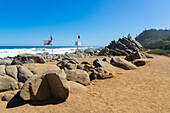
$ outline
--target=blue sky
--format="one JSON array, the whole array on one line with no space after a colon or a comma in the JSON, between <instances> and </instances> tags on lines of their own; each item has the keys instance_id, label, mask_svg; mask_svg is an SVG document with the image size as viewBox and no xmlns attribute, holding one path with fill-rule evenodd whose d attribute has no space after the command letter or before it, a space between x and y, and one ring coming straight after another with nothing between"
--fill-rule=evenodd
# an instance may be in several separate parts
<instances>
[{"instance_id":1,"label":"blue sky","mask_svg":"<svg viewBox=\"0 0 170 113\"><path fill-rule=\"evenodd\" d=\"M35 46L39 46L43 45L43 40L50 39L50 33L52 33L54 39L53 44L57 46L72 46L77 39L77 36L80 35L81 39L80 40L84 46L104 46L108 45L110 41L117 39L121 37L126 36L130 33L133 38L140 33L145 29L155 28L158 29L170 29L170 0L0 0L0 46Z\"/></svg>"}]
</instances>

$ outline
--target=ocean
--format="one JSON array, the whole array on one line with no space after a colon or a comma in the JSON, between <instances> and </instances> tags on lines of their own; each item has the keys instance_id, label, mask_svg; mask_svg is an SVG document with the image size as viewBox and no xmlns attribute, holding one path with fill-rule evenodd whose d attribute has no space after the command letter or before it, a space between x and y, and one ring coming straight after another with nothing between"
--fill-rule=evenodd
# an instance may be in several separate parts
<instances>
[{"instance_id":1,"label":"ocean","mask_svg":"<svg viewBox=\"0 0 170 113\"><path fill-rule=\"evenodd\" d=\"M37 53L43 53L44 51L44 46L0 46L0 58L9 57L13 57L19 54L26 53L36 54ZM67 52L69 53L76 52L74 51L78 48L76 46L53 46L53 54L63 54ZM45 52L49 52L49 54L52 54L51 46L46 46L45 48ZM78 47L81 49L93 48L94 47L86 46L80 46L82 47Z\"/></svg>"}]
</instances>

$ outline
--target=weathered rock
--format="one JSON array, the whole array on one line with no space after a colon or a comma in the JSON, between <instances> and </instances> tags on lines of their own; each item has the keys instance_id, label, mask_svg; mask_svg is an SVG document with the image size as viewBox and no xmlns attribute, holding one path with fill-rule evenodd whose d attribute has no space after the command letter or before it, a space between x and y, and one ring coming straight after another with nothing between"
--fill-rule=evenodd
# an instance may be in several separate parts
<instances>
[{"instance_id":1,"label":"weathered rock","mask_svg":"<svg viewBox=\"0 0 170 113\"><path fill-rule=\"evenodd\" d=\"M5 93L1 100L4 101L10 101L14 96L14 95L10 93L6 93L6 95Z\"/></svg>"},{"instance_id":2,"label":"weathered rock","mask_svg":"<svg viewBox=\"0 0 170 113\"><path fill-rule=\"evenodd\" d=\"M19 79L17 77L18 71L16 66L6 66L5 71L6 69L6 74L17 80Z\"/></svg>"},{"instance_id":3,"label":"weathered rock","mask_svg":"<svg viewBox=\"0 0 170 113\"><path fill-rule=\"evenodd\" d=\"M125 60L129 61L133 61L133 60L142 58L142 57L139 51L138 51L134 53L132 53L130 54L125 57Z\"/></svg>"},{"instance_id":4,"label":"weathered rock","mask_svg":"<svg viewBox=\"0 0 170 113\"><path fill-rule=\"evenodd\" d=\"M69 84L67 80L64 78L66 78L66 74L62 71L58 69L52 69L45 72L41 75L42 74L32 76L32 77L27 80L24 85L22 89L21 88L20 97L24 100L45 100L51 98L53 98L61 100L66 100L69 94Z\"/></svg>"},{"instance_id":5,"label":"weathered rock","mask_svg":"<svg viewBox=\"0 0 170 113\"><path fill-rule=\"evenodd\" d=\"M114 73L114 68L110 63L98 60L93 61L96 62L98 68L99 67L103 67L100 69L104 69L102 70L106 72L107 71L109 73L113 73L109 75L111 76L109 77L113 77ZM95 65L95 67L96 67L96 66Z\"/></svg>"},{"instance_id":6,"label":"weathered rock","mask_svg":"<svg viewBox=\"0 0 170 113\"><path fill-rule=\"evenodd\" d=\"M110 51L109 49L109 55L116 56L121 56L121 53L115 50L111 49Z\"/></svg>"},{"instance_id":7,"label":"weathered rock","mask_svg":"<svg viewBox=\"0 0 170 113\"><path fill-rule=\"evenodd\" d=\"M131 54L133 51L129 49L125 49L126 53Z\"/></svg>"},{"instance_id":8,"label":"weathered rock","mask_svg":"<svg viewBox=\"0 0 170 113\"><path fill-rule=\"evenodd\" d=\"M73 81L80 83L84 85L88 85L90 81L88 73L82 70L75 69L73 70L69 70L65 72L67 76L66 78L68 79L66 80Z\"/></svg>"},{"instance_id":9,"label":"weathered rock","mask_svg":"<svg viewBox=\"0 0 170 113\"><path fill-rule=\"evenodd\" d=\"M1 66L0 64L0 75L2 75L6 74L5 70L5 66Z\"/></svg>"},{"instance_id":10,"label":"weathered rock","mask_svg":"<svg viewBox=\"0 0 170 113\"><path fill-rule=\"evenodd\" d=\"M69 63L65 65L66 68L70 70L75 69L77 68L77 64L76 64Z\"/></svg>"},{"instance_id":11,"label":"weathered rock","mask_svg":"<svg viewBox=\"0 0 170 113\"><path fill-rule=\"evenodd\" d=\"M83 67L81 65L77 65L77 69L83 70Z\"/></svg>"},{"instance_id":12,"label":"weathered rock","mask_svg":"<svg viewBox=\"0 0 170 113\"><path fill-rule=\"evenodd\" d=\"M131 54L131 53L139 50L139 51L143 51L143 49L140 43L136 41L129 38L123 37L125 38L119 38L119 40L117 41L113 40L115 41L111 41L111 43L107 46L105 47L109 48L109 52L108 53L109 55L118 56L126 55Z\"/></svg>"},{"instance_id":13,"label":"weathered rock","mask_svg":"<svg viewBox=\"0 0 170 113\"><path fill-rule=\"evenodd\" d=\"M28 68L24 66L20 66L19 68L18 66L18 73L19 71L18 77L19 81L24 82L29 78L32 76L33 76L33 74Z\"/></svg>"},{"instance_id":14,"label":"weathered rock","mask_svg":"<svg viewBox=\"0 0 170 113\"><path fill-rule=\"evenodd\" d=\"M89 48L84 51L84 52L91 55L92 57L94 54L94 50L91 48Z\"/></svg>"},{"instance_id":15,"label":"weathered rock","mask_svg":"<svg viewBox=\"0 0 170 113\"><path fill-rule=\"evenodd\" d=\"M132 62L137 66L142 66L146 64L147 62L148 64L148 60L146 59L137 59Z\"/></svg>"},{"instance_id":16,"label":"weathered rock","mask_svg":"<svg viewBox=\"0 0 170 113\"><path fill-rule=\"evenodd\" d=\"M136 66L130 62L127 61L121 58L112 58L110 62L112 65L123 68L123 69L130 70L136 69Z\"/></svg>"},{"instance_id":17,"label":"weathered rock","mask_svg":"<svg viewBox=\"0 0 170 113\"><path fill-rule=\"evenodd\" d=\"M57 69L53 70L49 70L42 75L45 76L46 79L50 87L51 91L53 97L60 100L66 100L68 98L69 94L69 83L66 79L66 75L63 71Z\"/></svg>"},{"instance_id":18,"label":"weathered rock","mask_svg":"<svg viewBox=\"0 0 170 113\"><path fill-rule=\"evenodd\" d=\"M69 81L70 87L69 89L70 93L75 94L83 93L87 91L88 89L84 86L83 85L73 81Z\"/></svg>"},{"instance_id":19,"label":"weathered rock","mask_svg":"<svg viewBox=\"0 0 170 113\"><path fill-rule=\"evenodd\" d=\"M20 82L18 82L18 89L21 89L23 87L24 83Z\"/></svg>"},{"instance_id":20,"label":"weathered rock","mask_svg":"<svg viewBox=\"0 0 170 113\"><path fill-rule=\"evenodd\" d=\"M11 65L12 61L12 58L0 58L0 65Z\"/></svg>"},{"instance_id":21,"label":"weathered rock","mask_svg":"<svg viewBox=\"0 0 170 113\"><path fill-rule=\"evenodd\" d=\"M12 90L16 89L17 85L17 81L11 77L10 77L6 75L4 76L0 76L0 92L11 90Z\"/></svg>"},{"instance_id":22,"label":"weathered rock","mask_svg":"<svg viewBox=\"0 0 170 113\"><path fill-rule=\"evenodd\" d=\"M116 48L123 50L127 49L126 45L125 45L122 43L118 41L116 44L116 45L115 49Z\"/></svg>"},{"instance_id":23,"label":"weathered rock","mask_svg":"<svg viewBox=\"0 0 170 113\"><path fill-rule=\"evenodd\" d=\"M121 53L122 56L127 55L129 54L125 51L126 49L125 50L121 50L116 48L115 51Z\"/></svg>"},{"instance_id":24,"label":"weathered rock","mask_svg":"<svg viewBox=\"0 0 170 113\"><path fill-rule=\"evenodd\" d=\"M26 81L20 92L20 97L24 100L45 100L51 98L52 95L51 92L50 88L46 79L43 78L42 75L35 75L33 76Z\"/></svg>"},{"instance_id":25,"label":"weathered rock","mask_svg":"<svg viewBox=\"0 0 170 113\"><path fill-rule=\"evenodd\" d=\"M44 58L40 55L34 54L21 54L17 55L14 59L11 64L14 65L21 65L27 63L45 63L45 62Z\"/></svg>"},{"instance_id":26,"label":"weathered rock","mask_svg":"<svg viewBox=\"0 0 170 113\"><path fill-rule=\"evenodd\" d=\"M100 64L98 59L97 59L93 61L93 65L96 67L102 67L101 64Z\"/></svg>"},{"instance_id":27,"label":"weathered rock","mask_svg":"<svg viewBox=\"0 0 170 113\"><path fill-rule=\"evenodd\" d=\"M132 41L139 49L139 50L143 51L143 47L142 46L138 41L134 40Z\"/></svg>"},{"instance_id":28,"label":"weathered rock","mask_svg":"<svg viewBox=\"0 0 170 113\"><path fill-rule=\"evenodd\" d=\"M132 49L132 42L131 42L126 38L119 38L119 41L124 44L129 48Z\"/></svg>"},{"instance_id":29,"label":"weathered rock","mask_svg":"<svg viewBox=\"0 0 170 113\"><path fill-rule=\"evenodd\" d=\"M44 72L50 69L58 69L60 68L55 65L45 64L31 63L29 64L24 64L23 66L27 67L33 74L39 74Z\"/></svg>"}]
</instances>

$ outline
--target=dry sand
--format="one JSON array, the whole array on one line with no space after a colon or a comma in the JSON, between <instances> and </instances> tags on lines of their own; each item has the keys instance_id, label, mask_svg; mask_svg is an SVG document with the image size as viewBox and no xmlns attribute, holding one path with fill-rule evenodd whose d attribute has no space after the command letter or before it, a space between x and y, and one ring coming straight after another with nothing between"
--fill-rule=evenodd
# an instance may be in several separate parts
<instances>
[{"instance_id":1,"label":"dry sand","mask_svg":"<svg viewBox=\"0 0 170 113\"><path fill-rule=\"evenodd\" d=\"M91 85L88 88L88 92L81 94L71 94L65 102L58 104L38 105L34 105L26 104L19 107L9 108L7 110L6 106L7 102L0 102L0 113L14 112L15 113L72 113L170 113L170 57L153 55L154 59L150 61L150 63L144 66L132 71L123 71L116 68L117 72L120 71L119 75L113 78L104 80L97 80L93 81Z\"/></svg>"}]
</instances>

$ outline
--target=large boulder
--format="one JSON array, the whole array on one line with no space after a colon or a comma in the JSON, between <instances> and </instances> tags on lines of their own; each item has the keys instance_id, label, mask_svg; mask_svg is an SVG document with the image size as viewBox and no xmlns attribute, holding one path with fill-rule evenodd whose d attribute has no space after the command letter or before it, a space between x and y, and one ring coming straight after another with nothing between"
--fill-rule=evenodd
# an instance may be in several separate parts
<instances>
[{"instance_id":1,"label":"large boulder","mask_svg":"<svg viewBox=\"0 0 170 113\"><path fill-rule=\"evenodd\" d=\"M13 90L17 88L17 81L11 77L10 77L6 75L4 76L0 76L0 92L11 90Z\"/></svg>"},{"instance_id":2,"label":"large boulder","mask_svg":"<svg viewBox=\"0 0 170 113\"><path fill-rule=\"evenodd\" d=\"M70 93L75 94L83 93L87 91L88 89L83 85L73 81L69 81L70 87L69 89Z\"/></svg>"},{"instance_id":3,"label":"large boulder","mask_svg":"<svg viewBox=\"0 0 170 113\"><path fill-rule=\"evenodd\" d=\"M69 70L65 72L67 77L66 76L67 80L72 81L74 81L80 83L84 85L88 85L90 83L90 79L88 73L82 70L76 69L72 70Z\"/></svg>"},{"instance_id":4,"label":"large boulder","mask_svg":"<svg viewBox=\"0 0 170 113\"><path fill-rule=\"evenodd\" d=\"M1 66L0 64L0 75L2 75L6 74L5 67L6 66Z\"/></svg>"},{"instance_id":5,"label":"large boulder","mask_svg":"<svg viewBox=\"0 0 170 113\"><path fill-rule=\"evenodd\" d=\"M21 65L27 63L45 63L45 59L40 55L34 54L20 54L18 55L14 58L14 59L11 64L14 65Z\"/></svg>"},{"instance_id":6,"label":"large boulder","mask_svg":"<svg viewBox=\"0 0 170 113\"><path fill-rule=\"evenodd\" d=\"M69 95L69 83L66 79L66 75L62 70L56 69L54 70L48 70L47 72L43 73L43 75L47 81L50 87L51 91L53 97L61 100L66 100Z\"/></svg>"},{"instance_id":7,"label":"large boulder","mask_svg":"<svg viewBox=\"0 0 170 113\"><path fill-rule=\"evenodd\" d=\"M112 58L110 62L112 65L123 68L123 69L130 70L136 69L136 66L130 62L127 61L121 58Z\"/></svg>"},{"instance_id":8,"label":"large boulder","mask_svg":"<svg viewBox=\"0 0 170 113\"><path fill-rule=\"evenodd\" d=\"M6 66L5 71L6 69L6 74L17 80L18 80L17 75L18 75L18 71L16 66Z\"/></svg>"},{"instance_id":9,"label":"large boulder","mask_svg":"<svg viewBox=\"0 0 170 113\"><path fill-rule=\"evenodd\" d=\"M33 74L39 74L44 72L50 69L58 69L60 68L55 65L45 64L31 63L29 64L24 64L23 66L27 67Z\"/></svg>"},{"instance_id":10,"label":"large boulder","mask_svg":"<svg viewBox=\"0 0 170 113\"><path fill-rule=\"evenodd\" d=\"M24 66L20 66L19 68L18 66L18 78L20 82L24 82L29 78L32 76L33 76L33 74L28 68Z\"/></svg>"},{"instance_id":11,"label":"large boulder","mask_svg":"<svg viewBox=\"0 0 170 113\"><path fill-rule=\"evenodd\" d=\"M67 80L66 81L66 76L64 72L58 69L53 69L45 72L43 74L35 75L28 79L25 83L23 87L20 92L20 97L24 100L47 100L45 99L53 98L59 100L66 100L69 94L69 84Z\"/></svg>"},{"instance_id":12,"label":"large boulder","mask_svg":"<svg viewBox=\"0 0 170 113\"><path fill-rule=\"evenodd\" d=\"M147 62L148 64L148 60L146 59L137 59L132 62L137 66L142 66L146 64Z\"/></svg>"},{"instance_id":13,"label":"large boulder","mask_svg":"<svg viewBox=\"0 0 170 113\"><path fill-rule=\"evenodd\" d=\"M52 96L50 88L46 79L43 78L42 75L35 75L33 76L26 81L20 92L20 97L24 100L44 100L48 99Z\"/></svg>"}]
</instances>

